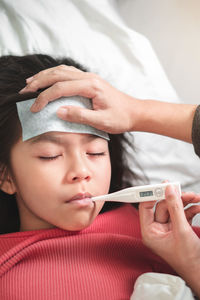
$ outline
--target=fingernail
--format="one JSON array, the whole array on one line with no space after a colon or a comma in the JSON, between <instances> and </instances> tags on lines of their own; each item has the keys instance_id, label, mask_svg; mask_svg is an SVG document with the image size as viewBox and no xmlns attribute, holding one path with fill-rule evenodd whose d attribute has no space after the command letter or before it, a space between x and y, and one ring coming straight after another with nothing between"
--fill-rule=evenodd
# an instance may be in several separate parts
<instances>
[{"instance_id":1,"label":"fingernail","mask_svg":"<svg viewBox=\"0 0 200 300\"><path fill-rule=\"evenodd\" d=\"M26 91L27 87L26 86L19 91L20 94Z\"/></svg>"},{"instance_id":2,"label":"fingernail","mask_svg":"<svg viewBox=\"0 0 200 300\"><path fill-rule=\"evenodd\" d=\"M28 82L31 82L33 80L34 76L32 76L28 78L27 77L26 82L30 83Z\"/></svg>"},{"instance_id":3,"label":"fingernail","mask_svg":"<svg viewBox=\"0 0 200 300\"><path fill-rule=\"evenodd\" d=\"M166 179L161 182L163 183L168 183L170 181Z\"/></svg>"},{"instance_id":4,"label":"fingernail","mask_svg":"<svg viewBox=\"0 0 200 300\"><path fill-rule=\"evenodd\" d=\"M169 196L170 194L174 195L175 191L175 189L173 185L168 185L167 188L167 192Z\"/></svg>"},{"instance_id":5,"label":"fingernail","mask_svg":"<svg viewBox=\"0 0 200 300\"><path fill-rule=\"evenodd\" d=\"M32 105L30 110L32 111L30 112L35 112L39 111L39 104L37 102Z\"/></svg>"},{"instance_id":6,"label":"fingernail","mask_svg":"<svg viewBox=\"0 0 200 300\"><path fill-rule=\"evenodd\" d=\"M69 108L63 107L62 107L58 109L57 114L58 116L62 118L65 117L66 117L68 109Z\"/></svg>"}]
</instances>

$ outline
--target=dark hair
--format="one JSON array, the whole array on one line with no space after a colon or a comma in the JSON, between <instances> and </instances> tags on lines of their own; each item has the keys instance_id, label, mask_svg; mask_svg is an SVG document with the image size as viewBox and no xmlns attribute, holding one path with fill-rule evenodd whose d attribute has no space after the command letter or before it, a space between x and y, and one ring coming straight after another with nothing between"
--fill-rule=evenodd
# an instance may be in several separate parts
<instances>
[{"instance_id":1,"label":"dark hair","mask_svg":"<svg viewBox=\"0 0 200 300\"><path fill-rule=\"evenodd\" d=\"M18 56L4 56L0 58L0 146L0 178L5 180L10 168L10 154L12 146L17 142L21 135L21 128L16 108L16 102L26 100L37 97L41 90L35 93L18 94L19 90L25 86L27 78L45 69L54 67L63 64L73 66L83 71L87 71L84 67L70 59L66 58L60 59L55 59L47 55L35 54L36 55ZM109 147L111 160L112 174L111 178L110 193L126 187L133 185L134 181L139 178L130 170L123 154L127 143L129 143L123 134L117 135L110 135ZM0 190L0 233L5 233L17 231L19 230L19 216L15 196L13 195L9 195ZM104 212L115 207L120 205L116 203L106 203L101 211Z\"/></svg>"}]
</instances>

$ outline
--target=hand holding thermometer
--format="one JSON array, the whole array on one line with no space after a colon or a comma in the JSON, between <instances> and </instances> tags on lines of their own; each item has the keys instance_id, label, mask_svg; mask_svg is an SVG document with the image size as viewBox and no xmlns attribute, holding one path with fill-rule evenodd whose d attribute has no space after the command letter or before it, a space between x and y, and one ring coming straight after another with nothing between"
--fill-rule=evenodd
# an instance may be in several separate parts
<instances>
[{"instance_id":1,"label":"hand holding thermometer","mask_svg":"<svg viewBox=\"0 0 200 300\"><path fill-rule=\"evenodd\" d=\"M93 201L100 201L98 200L107 201L120 202L133 203L137 202L154 201L165 199L165 190L167 186L172 185L176 188L180 195L181 195L181 190L180 183L178 182L168 182L166 183L157 184L149 185L139 186L127 188L116 192L105 195L97 196L90 199Z\"/></svg>"}]
</instances>

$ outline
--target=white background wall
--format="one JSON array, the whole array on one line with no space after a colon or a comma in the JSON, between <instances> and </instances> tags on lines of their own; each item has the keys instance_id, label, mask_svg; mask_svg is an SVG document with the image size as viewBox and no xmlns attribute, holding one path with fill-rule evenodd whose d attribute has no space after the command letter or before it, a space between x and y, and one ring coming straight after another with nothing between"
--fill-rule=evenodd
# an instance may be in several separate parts
<instances>
[{"instance_id":1,"label":"white background wall","mask_svg":"<svg viewBox=\"0 0 200 300\"><path fill-rule=\"evenodd\" d=\"M182 100L186 103L200 103L200 0L116 0L120 15L121 15L126 23L133 29L143 34L149 39L163 66L168 77Z\"/></svg>"}]
</instances>

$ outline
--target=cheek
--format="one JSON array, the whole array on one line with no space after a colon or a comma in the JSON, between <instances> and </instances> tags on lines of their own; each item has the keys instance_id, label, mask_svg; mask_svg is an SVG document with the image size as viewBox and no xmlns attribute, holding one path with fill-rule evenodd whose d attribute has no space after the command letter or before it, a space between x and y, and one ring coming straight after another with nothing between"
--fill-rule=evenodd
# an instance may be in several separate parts
<instances>
[{"instance_id":1,"label":"cheek","mask_svg":"<svg viewBox=\"0 0 200 300\"><path fill-rule=\"evenodd\" d=\"M111 175L111 168L110 159L105 160L103 164L102 162L98 168L98 172L99 176L98 175L99 187L100 185L102 190L103 189L105 194L106 193L107 193L109 189L110 185Z\"/></svg>"},{"instance_id":2,"label":"cheek","mask_svg":"<svg viewBox=\"0 0 200 300\"><path fill-rule=\"evenodd\" d=\"M48 196L48 190L49 192L51 186L50 183L53 182L55 175L56 172L50 172L50 170L46 170L39 167L38 167L37 163L28 163L27 161L25 165L21 160L20 165L20 166L15 164L13 170L13 175L17 190L17 195L18 193L25 198L29 197L33 194L33 197L42 197L44 194Z\"/></svg>"}]
</instances>

